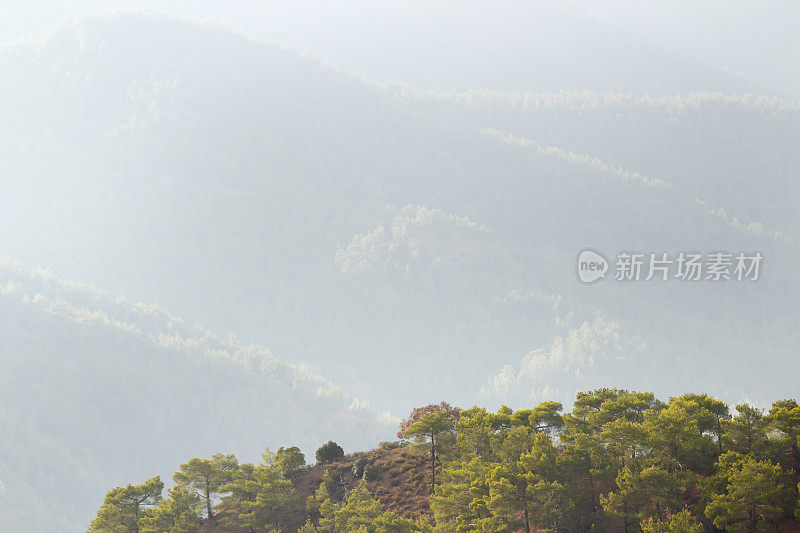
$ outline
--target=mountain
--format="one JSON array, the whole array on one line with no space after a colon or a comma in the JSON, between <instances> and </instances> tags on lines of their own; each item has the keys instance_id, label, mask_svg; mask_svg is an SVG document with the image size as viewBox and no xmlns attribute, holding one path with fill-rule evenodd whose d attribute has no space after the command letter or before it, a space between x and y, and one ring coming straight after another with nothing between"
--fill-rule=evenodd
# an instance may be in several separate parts
<instances>
[{"instance_id":1,"label":"mountain","mask_svg":"<svg viewBox=\"0 0 800 533\"><path fill-rule=\"evenodd\" d=\"M382 397L382 407L401 412L418 402L449 398L464 404L514 373L521 397L551 393L563 396L594 383L644 386L664 394L697 386L694 369L731 363L768 366L787 379L764 387L735 377L715 393L761 399L773 387L790 387L794 375L797 245L792 237L797 227L797 103L771 98L704 93L655 98L620 94L434 93L371 83L216 25L142 13L116 12L86 19L3 49L2 124L16 134L0 140L4 167L2 243L8 254L26 263L48 265L67 278L87 280L133 298L156 302L217 331L264 345L333 379L362 398ZM760 251L768 272L756 283L608 283L587 288L573 275L575 256L586 246L605 252ZM518 371L533 359L543 366L528 382ZM587 354L607 337L613 340L605 356ZM566 342L569 365L552 357Z\"/></svg>"},{"instance_id":2,"label":"mountain","mask_svg":"<svg viewBox=\"0 0 800 533\"><path fill-rule=\"evenodd\" d=\"M248 417L287 432L329 382L291 389L297 375L320 374L342 387L321 416L320 435L284 435L308 448L344 432L354 442L384 427L349 394L384 412L405 413L413 406L446 399L454 404L527 405L533 400L568 400L576 391L604 385L649 390L663 396L700 389L733 403L746 398L757 404L796 393L798 330L798 150L800 115L797 102L749 94L749 85L704 83L694 66L681 71L673 94L643 94L663 81L656 67L637 85L636 75L620 74L609 87L592 84L531 85L531 91L571 88L571 92L429 91L371 81L210 22L124 11L83 18L0 49L0 156L0 241L3 253L28 265L45 265L65 279L82 280L137 301L154 302L192 324L199 321L223 340L235 332L242 344L214 340L182 341L204 333L105 296L86 308L121 324L83 316L84 298L59 285L37 301L38 290L5 289L2 364L9 365L9 398L36 390L37 371L54 370L42 394L61 394L56 377L69 371L86 392L66 417L70 421L96 400L95 376L109 376L109 412L124 412L132 395L143 391L149 407L119 418L126 431L155 416L165 383L178 383L169 397L198 433L190 438L157 425L140 444L174 435L169 455L156 450L158 468L223 447ZM589 247L612 259L619 253L758 252L765 258L759 281L654 281L581 283L575 273L577 255ZM85 482L95 508L102 488L139 475L138 461L119 463L98 446L83 463L131 466ZM31 442L45 442L51 418L32 424L3 472L4 485L28 483L24 455ZM93 414L59 430L65 439L106 430ZM253 451L283 436L260 427L234 441ZM279 379L259 365L269 354L250 345L267 346L281 357ZM125 450L131 434L118 433L106 448ZM16 400L2 416L3 434L15 421ZM212 361L226 370L208 373L197 360ZM6 266L12 284L30 278ZM200 392L210 390L225 397L206 402ZM119 365L99 365L108 350ZM122 369L137 376L128 386ZM146 360L151 373L131 363ZM203 386L189 387L195 374Z\"/></svg>"},{"instance_id":3,"label":"mountain","mask_svg":"<svg viewBox=\"0 0 800 533\"><path fill-rule=\"evenodd\" d=\"M298 50L305 50L344 70L356 72L381 82L400 82L426 90L449 91L486 90L551 92L580 90L645 93L661 96L683 91L765 92L776 96L772 82L785 89L782 77L791 83L791 74L769 76L765 71L780 71L774 64L791 59L794 41L788 22L795 14L793 8L773 3L767 11L742 7L689 4L618 6L610 2L504 0L490 4L476 0L407 1L401 6L363 0L348 0L320 5L312 0L300 0L291 3L273 2L242 12L199 2L178 8L197 17L222 20L271 42L281 43ZM746 79L735 66L749 63L755 55L774 68L757 69L760 75ZM687 36L685 29L692 27L691 43L663 39L664 34ZM768 44L762 43L770 30ZM783 47L770 41L779 39ZM724 45L726 54L718 54ZM725 25L710 23L723 20Z\"/></svg>"},{"instance_id":4,"label":"mountain","mask_svg":"<svg viewBox=\"0 0 800 533\"><path fill-rule=\"evenodd\" d=\"M319 376L279 361L265 349L218 338L198 325L191 326L157 306L131 302L122 297L114 298L93 286L61 280L50 271L27 269L5 258L0 263L3 284L0 311L3 326L0 341L0 382L2 393L0 416L4 438L0 460L3 530L63 531L84 528L102 500L107 485L133 481L155 469L168 481L176 461L220 449L251 457L267 446L299 445L307 454L332 437L350 450L392 435L395 418L376 411Z\"/></svg>"}]
</instances>

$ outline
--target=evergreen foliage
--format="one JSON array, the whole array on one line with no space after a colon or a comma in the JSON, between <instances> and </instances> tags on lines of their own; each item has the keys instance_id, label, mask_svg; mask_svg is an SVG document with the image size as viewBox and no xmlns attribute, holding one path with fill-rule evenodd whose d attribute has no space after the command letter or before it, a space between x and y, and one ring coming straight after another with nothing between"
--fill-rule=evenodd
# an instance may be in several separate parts
<instances>
[{"instance_id":1,"label":"evergreen foliage","mask_svg":"<svg viewBox=\"0 0 800 533\"><path fill-rule=\"evenodd\" d=\"M733 415L726 404L703 394L687 394L661 402L653 394L616 389L600 389L578 394L571 413L562 413L562 404L547 401L529 409L514 410L505 406L494 412L478 407L461 410L442 403L415 409L401 425L400 436L413 441L410 448L386 443L373 452L345 457L341 448L331 440L317 450L317 466L306 466L302 453L294 446L264 453L261 464L239 463L234 456L218 454L209 459L193 459L181 466L166 500L161 498L162 484L157 476L140 485L119 486L108 493L90 531L198 532L205 515L219 531L271 531L397 533L403 532L506 531L689 533L720 531L776 531L797 529L800 512L797 447L800 430L800 409L794 400L777 400L767 413L746 404L737 405ZM401 453L416 460L416 472L402 479L428 483L433 490L423 514L412 515L386 505L386 491L407 492L398 474L413 468L403 461L382 462L384 471L374 465L376 453ZM312 479L312 489L301 495L298 489Z\"/></svg>"}]
</instances>

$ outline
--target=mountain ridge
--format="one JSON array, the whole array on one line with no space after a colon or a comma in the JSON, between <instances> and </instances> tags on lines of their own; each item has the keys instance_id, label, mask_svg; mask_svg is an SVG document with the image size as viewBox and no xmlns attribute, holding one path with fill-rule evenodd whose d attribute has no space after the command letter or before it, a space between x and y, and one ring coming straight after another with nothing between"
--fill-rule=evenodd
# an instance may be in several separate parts
<instances>
[{"instance_id":1,"label":"mountain ridge","mask_svg":"<svg viewBox=\"0 0 800 533\"><path fill-rule=\"evenodd\" d=\"M178 458L194 450L233 447L238 451L282 444L290 440L309 452L330 436L350 447L362 446L371 439L388 436L397 419L388 413L381 413L306 368L286 365L258 346L241 347L234 339L221 340L198 325L186 327L181 320L155 305L131 303L120 297L114 298L90 284L63 281L46 269L28 269L6 257L0 260L0 303L4 333L0 342L3 389L2 425L4 435L36 435L26 440L40 442L39 446L22 446L18 440L4 442L0 474L3 484L4 516L22 518L28 511L41 515L43 529L67 530L87 520L102 495L98 485L113 479L136 479L146 461L167 468L166 457ZM52 486L60 486L77 496L72 508L58 510ZM87 472L79 476L68 476L67 467ZM70 358L58 348L68 344L73 346ZM102 433L92 433L92 424L102 424ZM28 477L21 477L23 471L13 465L27 465ZM107 398L99 404L91 398L99 393ZM59 442L58 448L42 444Z\"/></svg>"}]
</instances>

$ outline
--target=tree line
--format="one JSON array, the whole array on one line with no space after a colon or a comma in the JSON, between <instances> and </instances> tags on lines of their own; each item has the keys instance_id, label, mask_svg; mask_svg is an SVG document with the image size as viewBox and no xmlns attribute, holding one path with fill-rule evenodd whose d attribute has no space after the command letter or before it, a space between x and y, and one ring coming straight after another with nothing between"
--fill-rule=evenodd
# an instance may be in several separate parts
<instances>
[{"instance_id":1,"label":"tree line","mask_svg":"<svg viewBox=\"0 0 800 533\"><path fill-rule=\"evenodd\" d=\"M794 399L778 400L766 411L741 403L732 412L727 404L704 394L686 394L663 403L651 393L606 388L578 394L571 412L565 413L559 402L544 402L532 408L516 410L504 406L495 412L482 408L459 409L444 402L415 409L400 425L398 445L425 456L430 484L430 513L410 518L387 510L371 494L366 481L357 482L338 498L327 471L313 495L302 501L289 478L307 465L298 447L265 451L259 464L239 463L233 455L218 454L208 459L195 458L181 465L173 477L174 485L163 498L163 483L157 476L141 484L110 490L89 531L178 532L201 531L204 525L222 531L374 532L531 531L571 532L604 531L639 533L797 530L800 513L798 474L800 467L800 407ZM317 450L316 463L326 465L344 459L344 450L331 441ZM370 466L359 460L353 476L365 479Z\"/></svg>"}]
</instances>

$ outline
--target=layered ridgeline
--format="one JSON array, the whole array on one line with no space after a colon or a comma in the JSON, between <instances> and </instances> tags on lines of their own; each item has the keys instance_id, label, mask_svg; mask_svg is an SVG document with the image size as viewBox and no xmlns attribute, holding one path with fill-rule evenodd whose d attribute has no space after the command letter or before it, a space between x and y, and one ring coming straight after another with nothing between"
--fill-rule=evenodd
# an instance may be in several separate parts
<instances>
[{"instance_id":1,"label":"layered ridgeline","mask_svg":"<svg viewBox=\"0 0 800 533\"><path fill-rule=\"evenodd\" d=\"M51 272L27 269L7 259L0 260L0 317L3 325L0 339L0 428L3 438L0 460L0 529L11 531L62 531L82 529L103 497L105 484L136 479L154 470L168 475L175 461L199 450L253 453L267 445L275 447L292 443L309 452L331 437L351 449L391 436L395 420L346 394L342 389L305 369L279 361L265 349L219 338L198 325L191 325L158 307L115 298L89 284L62 281Z\"/></svg>"},{"instance_id":2,"label":"layered ridgeline","mask_svg":"<svg viewBox=\"0 0 800 533\"><path fill-rule=\"evenodd\" d=\"M217 16L272 40L295 48L313 50L337 66L369 76L374 80L402 82L424 89L449 90L497 89L548 92L567 90L617 91L663 95L686 90L775 93L775 89L797 96L797 77L781 67L792 62L796 48L789 20L797 16L789 6L774 6L767 14L741 6L727 9L687 2L673 3L668 6L632 8L613 0L588 4L548 0L533 3L515 0L490 5L470 0L457 2L404 2L402 9L381 3L361 2L324 4L308 1L263 6L255 16L240 17L228 10L216 10ZM659 36L666 46L652 46ZM782 42L782 47L770 46L770 42ZM629 33L646 36L640 40Z\"/></svg>"},{"instance_id":3,"label":"layered ridgeline","mask_svg":"<svg viewBox=\"0 0 800 533\"><path fill-rule=\"evenodd\" d=\"M694 75L676 76L682 93L666 98L612 94L566 94L420 93L409 88L379 85L327 68L314 59L256 41L216 25L132 13L85 18L3 49L0 110L2 173L0 240L6 253L28 264L46 264L69 279L87 280L137 300L154 301L227 337L229 331L300 361L377 406L399 412L420 401L449 396L454 402L522 405L534 399L568 399L578 390L610 385L648 389L664 395L700 388L733 402L746 397L758 402L793 393L798 375L798 225L797 145L800 129L796 103L751 96L688 93L693 89L749 90L734 84L692 86ZM576 254L585 247L595 247L611 259L619 252L761 252L766 259L758 282L657 282L580 284L575 273ZM643 87L634 80L620 78L618 86Z\"/></svg>"}]
</instances>

